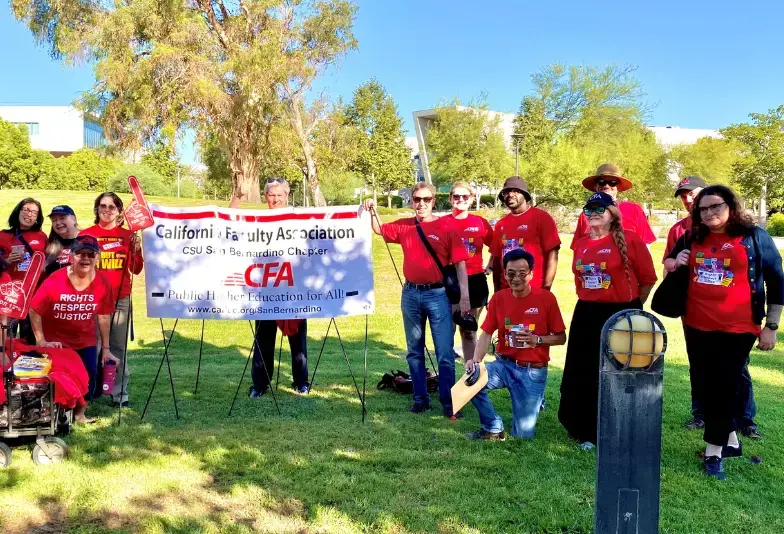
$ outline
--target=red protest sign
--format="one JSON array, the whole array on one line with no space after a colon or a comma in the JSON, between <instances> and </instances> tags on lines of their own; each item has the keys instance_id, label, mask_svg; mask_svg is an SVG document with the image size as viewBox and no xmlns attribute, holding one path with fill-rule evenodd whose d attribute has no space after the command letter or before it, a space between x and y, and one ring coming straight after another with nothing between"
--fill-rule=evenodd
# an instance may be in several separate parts
<instances>
[{"instance_id":1,"label":"red protest sign","mask_svg":"<svg viewBox=\"0 0 784 534\"><path fill-rule=\"evenodd\" d=\"M35 252L32 257L24 278L22 281L10 281L0 285L0 314L15 319L24 319L27 315L29 303L43 268L45 256L42 252Z\"/></svg>"},{"instance_id":2,"label":"red protest sign","mask_svg":"<svg viewBox=\"0 0 784 534\"><path fill-rule=\"evenodd\" d=\"M125 218L128 223L129 229L133 232L153 226L154 222L151 211L144 197L142 189L135 176L129 176L128 181L133 197L129 205L125 210Z\"/></svg>"}]
</instances>

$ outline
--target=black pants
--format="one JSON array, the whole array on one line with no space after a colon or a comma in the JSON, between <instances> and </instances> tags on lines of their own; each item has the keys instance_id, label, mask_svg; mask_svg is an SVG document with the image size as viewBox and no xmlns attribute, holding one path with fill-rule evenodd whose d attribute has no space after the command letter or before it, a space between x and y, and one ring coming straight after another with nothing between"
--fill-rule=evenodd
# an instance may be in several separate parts
<instances>
[{"instance_id":1,"label":"black pants","mask_svg":"<svg viewBox=\"0 0 784 534\"><path fill-rule=\"evenodd\" d=\"M705 423L704 441L712 445L723 446L727 445L729 433L739 429L742 423L747 400L740 392L740 387L743 381L743 371L757 336L749 333L743 334L713 331L707 332L685 326L686 346L690 364L690 373L694 375L702 391Z\"/></svg>"},{"instance_id":2,"label":"black pants","mask_svg":"<svg viewBox=\"0 0 784 534\"><path fill-rule=\"evenodd\" d=\"M597 443L598 402L601 332L606 321L617 312L627 309L641 309L641 303L639 299L625 303L602 303L577 300L569 330L569 337L562 381L560 390L561 397L558 415L559 420L571 436L580 442Z\"/></svg>"},{"instance_id":3,"label":"black pants","mask_svg":"<svg viewBox=\"0 0 784 534\"><path fill-rule=\"evenodd\" d=\"M255 326L255 339L251 375L255 390L262 393L269 385L269 379L273 376L276 345L277 329L276 320L257 320ZM295 388L307 384L308 377L307 358L307 321L303 320L299 323L299 327L296 334L288 337L292 360L293 383Z\"/></svg>"},{"instance_id":4,"label":"black pants","mask_svg":"<svg viewBox=\"0 0 784 534\"><path fill-rule=\"evenodd\" d=\"M748 367L749 363L748 357L743 370L738 392L740 400L744 405L744 412L738 421L740 430L747 427L756 427L755 419L757 411L753 390L752 382ZM690 364L691 404L691 413L694 418L704 420L704 409L702 381L702 375L693 371L693 365L689 356ZM687 330L694 330L684 324L684 338L688 335Z\"/></svg>"}]
</instances>

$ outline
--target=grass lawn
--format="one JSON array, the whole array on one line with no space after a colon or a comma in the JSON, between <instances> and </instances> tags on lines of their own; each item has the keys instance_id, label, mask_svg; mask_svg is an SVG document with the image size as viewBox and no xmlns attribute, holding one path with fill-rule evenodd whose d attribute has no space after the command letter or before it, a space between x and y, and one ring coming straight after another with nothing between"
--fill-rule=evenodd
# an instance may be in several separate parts
<instances>
[{"instance_id":1,"label":"grass lawn","mask_svg":"<svg viewBox=\"0 0 784 534\"><path fill-rule=\"evenodd\" d=\"M427 532L453 533L502 532L582 533L592 531L595 467L595 454L580 451L556 420L565 347L553 349L546 408L539 419L537 436L533 441L509 440L503 443L474 443L462 435L479 427L476 411L468 405L463 421L449 422L436 409L423 416L406 413L410 398L374 389L384 371L406 368L398 281L382 240L373 238L378 311L369 319L368 417L362 426L359 405L337 340L328 340L312 394L302 398L290 389L290 357L285 346L278 398L282 415L277 414L271 396L251 400L246 397L248 375L231 418L226 415L251 345L247 322L207 322L199 392L194 392L201 322L181 320L171 347L171 362L181 419L175 419L168 380L159 383L145 421L138 420L160 360L162 345L160 322L146 318L142 276L134 281L135 339L130 346L132 408L124 411L121 427L116 425L116 414L103 400L90 410L101 417L98 424L76 429L66 440L71 448L71 459L57 466L34 466L24 445L14 449L14 465L0 472L0 532L270 532L274 533ZM751 365L763 441L744 441L745 457L726 461L727 482L705 479L697 453L704 448L701 433L683 430L689 411L688 367L679 321L664 320L670 336L665 368L661 513L661 532L784 532L784 368L781 351L753 352ZM568 325L576 299L570 272L571 252L564 246L554 289ZM354 369L361 372L365 318L337 319ZM70 202L87 227L94 194L69 192L34 192L47 209L57 202ZM310 370L311 374L328 320L309 321ZM2 191L0 216L5 217L25 192ZM511 412L507 391L490 394L508 426ZM159 203L187 205L194 201L160 198ZM752 454L763 458L759 466L747 461ZM654 244L654 257L661 258L662 243ZM393 256L401 266L400 248L392 247Z\"/></svg>"}]
</instances>

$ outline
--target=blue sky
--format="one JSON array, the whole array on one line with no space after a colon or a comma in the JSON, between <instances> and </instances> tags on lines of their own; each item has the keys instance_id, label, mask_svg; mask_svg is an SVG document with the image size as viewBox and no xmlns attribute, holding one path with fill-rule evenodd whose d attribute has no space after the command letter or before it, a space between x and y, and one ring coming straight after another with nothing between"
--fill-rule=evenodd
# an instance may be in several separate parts
<instances>
[{"instance_id":1,"label":"blue sky","mask_svg":"<svg viewBox=\"0 0 784 534\"><path fill-rule=\"evenodd\" d=\"M551 62L602 65L613 63L636 65L647 99L654 106L649 123L657 125L675 125L692 128L717 128L746 120L749 112L763 112L784 103L784 69L782 65L781 22L784 18L784 3L769 1L750 2L661 0L635 1L534 1L360 0L355 29L360 48L350 54L318 84L332 97L349 99L355 87L375 76L394 97L412 135L411 111L433 107L441 99L457 96L466 101L485 90L491 109L516 112L522 97L531 90L530 75ZM0 104L68 104L94 81L90 67L66 68L51 60L43 49L35 45L28 31L13 19L6 2L0 10L0 49L3 53ZM196 154L188 142L182 148L183 161L191 162Z\"/></svg>"}]
</instances>

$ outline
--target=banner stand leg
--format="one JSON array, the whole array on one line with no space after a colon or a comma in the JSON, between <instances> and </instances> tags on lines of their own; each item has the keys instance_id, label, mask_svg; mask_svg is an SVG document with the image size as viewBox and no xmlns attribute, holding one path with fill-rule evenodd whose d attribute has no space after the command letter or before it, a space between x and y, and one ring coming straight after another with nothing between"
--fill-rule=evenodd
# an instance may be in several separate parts
<instances>
[{"instance_id":1,"label":"banner stand leg","mask_svg":"<svg viewBox=\"0 0 784 534\"><path fill-rule=\"evenodd\" d=\"M252 321L248 321L253 341L245 367L242 374L231 406L228 414L230 417L243 380L252 357L255 348L261 352L256 339L255 332ZM267 380L269 390L273 398L276 409L279 416L281 414L274 388L272 388L271 377L263 357L262 358L262 364Z\"/></svg>"},{"instance_id":2,"label":"banner stand leg","mask_svg":"<svg viewBox=\"0 0 784 534\"><path fill-rule=\"evenodd\" d=\"M315 381L315 377L319 366L320 361L325 345L329 332L334 321L334 318L331 318L329 324L328 322L328 327L323 339L322 343L313 373L309 382L311 391L313 389Z\"/></svg>"},{"instance_id":3,"label":"banner stand leg","mask_svg":"<svg viewBox=\"0 0 784 534\"><path fill-rule=\"evenodd\" d=\"M363 420L366 412L365 405L365 401L363 395L361 394L347 354L345 348L342 338L339 332L337 324L334 318L333 319L337 336L340 343L343 354L357 394L361 404Z\"/></svg>"},{"instance_id":4,"label":"banner stand leg","mask_svg":"<svg viewBox=\"0 0 784 534\"><path fill-rule=\"evenodd\" d=\"M278 389L279 380L280 376L280 369L282 357L282 350L283 338L286 337L281 334L280 344L279 348L278 363L276 380L275 387L276 392Z\"/></svg>"},{"instance_id":5,"label":"banner stand leg","mask_svg":"<svg viewBox=\"0 0 784 534\"><path fill-rule=\"evenodd\" d=\"M367 363L368 347L368 315L365 315L366 320L365 323L365 333L364 356L363 384L362 393L362 406L363 404L362 422L364 425L367 411L365 408L366 396Z\"/></svg>"},{"instance_id":6,"label":"banner stand leg","mask_svg":"<svg viewBox=\"0 0 784 534\"><path fill-rule=\"evenodd\" d=\"M166 338L162 319L160 319L162 333L164 344L164 351L154 380L143 411L140 420L143 420L146 414L164 362L165 360L168 365L168 369L171 386L176 417L179 419L176 397L174 394L174 387L168 355L169 347L173 339L179 319L175 319L175 322L168 340Z\"/></svg>"},{"instance_id":7,"label":"banner stand leg","mask_svg":"<svg viewBox=\"0 0 784 534\"><path fill-rule=\"evenodd\" d=\"M201 331L201 335L199 353L197 368L197 372L194 391L194 395L197 394L200 374L200 368L202 360L203 347L205 320L202 320Z\"/></svg>"}]
</instances>

